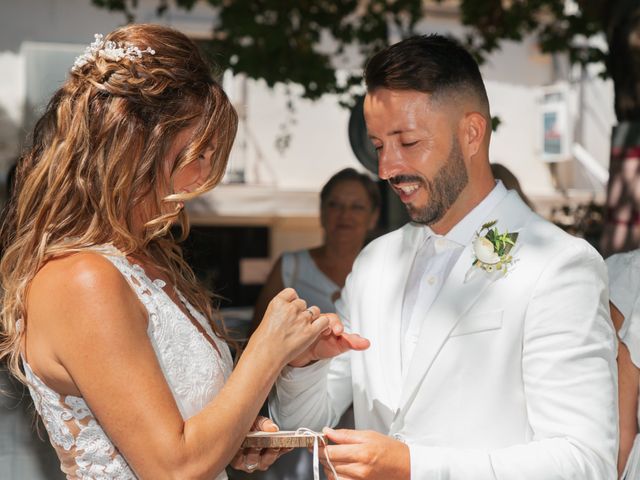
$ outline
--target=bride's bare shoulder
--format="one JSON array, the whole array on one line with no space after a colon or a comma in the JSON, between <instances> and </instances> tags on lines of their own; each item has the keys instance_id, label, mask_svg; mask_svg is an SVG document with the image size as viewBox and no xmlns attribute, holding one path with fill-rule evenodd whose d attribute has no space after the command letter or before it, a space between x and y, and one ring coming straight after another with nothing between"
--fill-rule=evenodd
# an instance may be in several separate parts
<instances>
[{"instance_id":1,"label":"bride's bare shoulder","mask_svg":"<svg viewBox=\"0 0 640 480\"><path fill-rule=\"evenodd\" d=\"M47 262L38 272L30 283L27 295L26 336L24 347L31 367L45 382L57 391L75 395L79 392L70 369L83 365L87 355L97 358L118 355L122 348L128 348L127 337L134 344L146 337L146 327L147 319L144 307L119 270L107 259L98 253L84 252L58 257Z\"/></svg>"},{"instance_id":2,"label":"bride's bare shoulder","mask_svg":"<svg viewBox=\"0 0 640 480\"><path fill-rule=\"evenodd\" d=\"M98 311L121 311L122 309L139 310L137 298L124 277L112 263L101 254L94 252L79 252L55 258L47 262L37 273L30 284L27 298L28 320L46 319L47 323L56 318L62 323L83 319L90 321L98 316Z\"/></svg>"},{"instance_id":3,"label":"bride's bare shoulder","mask_svg":"<svg viewBox=\"0 0 640 480\"><path fill-rule=\"evenodd\" d=\"M48 261L36 274L31 283L29 297L39 294L42 289L49 298L54 291L63 294L68 291L75 294L90 293L95 290L100 291L106 289L118 289L127 286L126 280L115 266L102 255L96 252L78 252L54 258Z\"/></svg>"}]
</instances>

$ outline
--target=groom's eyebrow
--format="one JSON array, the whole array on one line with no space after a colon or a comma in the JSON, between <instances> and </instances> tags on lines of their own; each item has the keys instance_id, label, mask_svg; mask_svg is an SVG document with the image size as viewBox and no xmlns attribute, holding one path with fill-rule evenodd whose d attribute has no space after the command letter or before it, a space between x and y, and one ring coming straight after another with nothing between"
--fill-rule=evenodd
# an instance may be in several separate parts
<instances>
[{"instance_id":1,"label":"groom's eyebrow","mask_svg":"<svg viewBox=\"0 0 640 480\"><path fill-rule=\"evenodd\" d=\"M398 129L390 131L386 133L387 136L396 135L412 131L415 129L411 129L407 128L408 129ZM370 139L377 138L375 139L379 138L375 135L370 134L368 135Z\"/></svg>"},{"instance_id":2,"label":"groom's eyebrow","mask_svg":"<svg viewBox=\"0 0 640 480\"><path fill-rule=\"evenodd\" d=\"M386 134L389 135L394 135L403 133L410 130L406 129L397 129L392 131L391 131Z\"/></svg>"}]
</instances>

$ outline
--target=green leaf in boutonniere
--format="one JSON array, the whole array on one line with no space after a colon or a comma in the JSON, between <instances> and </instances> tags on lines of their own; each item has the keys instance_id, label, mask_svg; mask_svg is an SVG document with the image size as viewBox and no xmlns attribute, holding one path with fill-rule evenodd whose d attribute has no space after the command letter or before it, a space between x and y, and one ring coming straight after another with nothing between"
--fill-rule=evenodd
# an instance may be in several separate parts
<instances>
[{"instance_id":1,"label":"green leaf in boutonniere","mask_svg":"<svg viewBox=\"0 0 640 480\"><path fill-rule=\"evenodd\" d=\"M497 220L493 220L482 225L480 231L487 230L488 230L492 227L497 223Z\"/></svg>"},{"instance_id":2,"label":"green leaf in boutonniere","mask_svg":"<svg viewBox=\"0 0 640 480\"><path fill-rule=\"evenodd\" d=\"M473 250L475 257L472 266L482 269L490 273L495 271L499 271L506 275L508 267L512 265L514 259L510 253L516 243L518 236L518 232L506 232L500 233L496 227L497 219L484 224L476 234L473 244Z\"/></svg>"}]
</instances>

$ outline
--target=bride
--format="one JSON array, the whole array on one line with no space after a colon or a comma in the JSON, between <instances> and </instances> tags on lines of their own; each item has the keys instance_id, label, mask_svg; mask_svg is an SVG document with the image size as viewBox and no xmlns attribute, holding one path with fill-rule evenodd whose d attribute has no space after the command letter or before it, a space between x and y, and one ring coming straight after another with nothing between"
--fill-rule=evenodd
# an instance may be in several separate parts
<instances>
[{"instance_id":1,"label":"bride","mask_svg":"<svg viewBox=\"0 0 640 480\"><path fill-rule=\"evenodd\" d=\"M0 359L5 358L12 373L27 384L67 477L84 479L175 478L224 478L227 464L248 471L266 468L279 455L277 451L239 451L244 436L252 428L276 430L274 423L256 416L281 368L289 363L307 363L325 351L367 348L365 339L343 333L338 318L307 306L291 288L281 291L270 303L263 320L234 369L224 335L214 323L210 297L197 282L168 229L177 219L187 233L183 202L213 188L222 177L236 130L237 115L192 42L178 31L156 25L132 25L116 30L103 39L100 35L76 61L66 82L55 94L34 130L33 145L20 162L14 196L5 214L2 230L3 259L0 265L2 300Z\"/></svg>"}]
</instances>

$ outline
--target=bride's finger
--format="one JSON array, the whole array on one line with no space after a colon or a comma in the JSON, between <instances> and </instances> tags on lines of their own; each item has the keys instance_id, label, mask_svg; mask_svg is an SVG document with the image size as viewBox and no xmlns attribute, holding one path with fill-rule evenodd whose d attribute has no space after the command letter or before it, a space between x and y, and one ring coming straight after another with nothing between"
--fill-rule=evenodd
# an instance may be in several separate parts
<instances>
[{"instance_id":1,"label":"bride's finger","mask_svg":"<svg viewBox=\"0 0 640 480\"><path fill-rule=\"evenodd\" d=\"M270 418L262 416L258 416L255 421L253 425L252 430L258 431L275 432L279 430L279 428Z\"/></svg>"},{"instance_id":2,"label":"bride's finger","mask_svg":"<svg viewBox=\"0 0 640 480\"><path fill-rule=\"evenodd\" d=\"M298 312L300 312L304 311L307 307L306 301L304 299L298 298L291 302L292 305L296 308Z\"/></svg>"},{"instance_id":3,"label":"bride's finger","mask_svg":"<svg viewBox=\"0 0 640 480\"><path fill-rule=\"evenodd\" d=\"M277 460L280 455L279 449L264 449L260 458L260 462L259 469L262 470L266 470L270 466Z\"/></svg>"},{"instance_id":4,"label":"bride's finger","mask_svg":"<svg viewBox=\"0 0 640 480\"><path fill-rule=\"evenodd\" d=\"M259 468L261 459L261 450L259 449L249 448L251 449L247 449L247 452L244 458L244 462L243 469L250 472L255 470Z\"/></svg>"},{"instance_id":5,"label":"bride's finger","mask_svg":"<svg viewBox=\"0 0 640 480\"><path fill-rule=\"evenodd\" d=\"M312 322L310 326L312 335L317 336L322 335L323 331L329 328L330 326L328 317L325 315L320 315L316 320Z\"/></svg>"},{"instance_id":6,"label":"bride's finger","mask_svg":"<svg viewBox=\"0 0 640 480\"><path fill-rule=\"evenodd\" d=\"M320 315L320 311L319 307L315 306L311 306L311 307L306 308L304 312L301 312L306 315L310 315L310 321L312 322L317 319Z\"/></svg>"},{"instance_id":7,"label":"bride's finger","mask_svg":"<svg viewBox=\"0 0 640 480\"><path fill-rule=\"evenodd\" d=\"M279 457L294 450L294 448L280 448L279 451L278 455Z\"/></svg>"},{"instance_id":8,"label":"bride's finger","mask_svg":"<svg viewBox=\"0 0 640 480\"><path fill-rule=\"evenodd\" d=\"M297 292L292 288L288 287L279 292L276 296L276 298L278 298L287 302L290 302L298 298Z\"/></svg>"},{"instance_id":9,"label":"bride's finger","mask_svg":"<svg viewBox=\"0 0 640 480\"><path fill-rule=\"evenodd\" d=\"M232 458L230 462L230 466L235 469L240 470L238 469L242 469L242 461L244 458L244 453L242 449Z\"/></svg>"}]
</instances>

